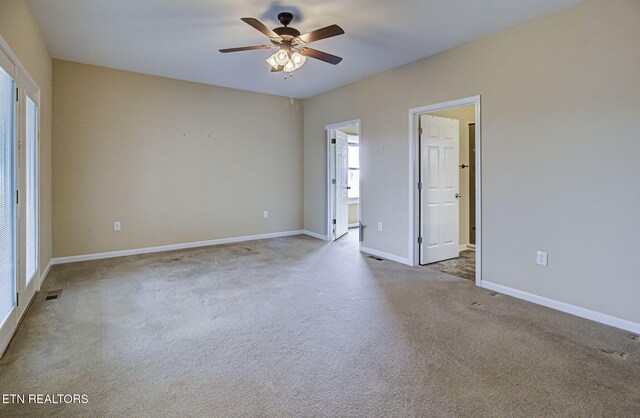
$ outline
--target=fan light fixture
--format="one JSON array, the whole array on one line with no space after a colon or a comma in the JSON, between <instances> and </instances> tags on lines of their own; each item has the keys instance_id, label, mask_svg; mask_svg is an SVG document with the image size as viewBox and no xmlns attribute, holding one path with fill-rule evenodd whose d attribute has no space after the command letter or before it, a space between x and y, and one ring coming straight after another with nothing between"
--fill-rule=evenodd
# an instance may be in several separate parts
<instances>
[{"instance_id":1,"label":"fan light fixture","mask_svg":"<svg viewBox=\"0 0 640 418\"><path fill-rule=\"evenodd\" d=\"M303 66L307 58L298 52L291 53L289 50L282 48L277 52L270 56L266 61L268 63L276 70L281 69L287 72L291 73Z\"/></svg>"}]
</instances>

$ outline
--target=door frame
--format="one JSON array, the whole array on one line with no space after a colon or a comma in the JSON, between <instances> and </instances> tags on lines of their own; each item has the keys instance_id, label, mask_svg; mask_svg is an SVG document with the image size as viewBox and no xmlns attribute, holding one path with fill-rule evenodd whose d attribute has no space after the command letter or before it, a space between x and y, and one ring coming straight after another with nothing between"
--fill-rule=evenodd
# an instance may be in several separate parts
<instances>
[{"instance_id":1,"label":"door frame","mask_svg":"<svg viewBox=\"0 0 640 418\"><path fill-rule=\"evenodd\" d=\"M333 212L332 204L334 199L331 195L332 186L331 181L331 159L332 155L331 150L331 130L343 128L353 125L358 125L359 141L359 153L362 146L362 126L360 118L348 121L326 125L325 124L326 148L326 222L326 231L325 240L331 242L335 240L335 236L332 232L332 226ZM361 223L362 215L362 193L360 193L358 209L358 214L359 220ZM359 246L362 244L359 240Z\"/></svg>"},{"instance_id":2,"label":"door frame","mask_svg":"<svg viewBox=\"0 0 640 418\"><path fill-rule=\"evenodd\" d=\"M408 111L409 131L409 183L408 187L409 195L409 233L408 252L411 265L418 266L419 254L419 247L417 238L419 234L419 214L417 186L419 181L418 174L418 127L417 118L422 114L471 105L475 105L475 122L476 126L475 139L476 154L475 165L476 180L475 178L476 192L475 198L476 206L476 277L475 282L478 287L482 285L482 229L481 204L482 200L481 161L481 133L482 129L481 112L481 95L470 97L413 108Z\"/></svg>"},{"instance_id":3,"label":"door frame","mask_svg":"<svg viewBox=\"0 0 640 418\"><path fill-rule=\"evenodd\" d=\"M19 98L17 109L18 119L18 133L17 137L19 145L16 150L17 171L17 183L16 187L19 191L17 236L19 266L17 280L18 293L23 300L18 306L18 316L20 320L26 312L35 295L41 288L40 272L41 273L39 256L40 258L39 213L39 196L40 184L39 180L40 130L40 89L21 72L18 72L17 82L18 86ZM26 253L27 235L26 225L28 221L26 217L27 193L27 158L26 117L26 109L27 97L37 106L36 149L36 209L37 213L36 220L36 269L31 278L29 277L26 268L28 254Z\"/></svg>"}]
</instances>

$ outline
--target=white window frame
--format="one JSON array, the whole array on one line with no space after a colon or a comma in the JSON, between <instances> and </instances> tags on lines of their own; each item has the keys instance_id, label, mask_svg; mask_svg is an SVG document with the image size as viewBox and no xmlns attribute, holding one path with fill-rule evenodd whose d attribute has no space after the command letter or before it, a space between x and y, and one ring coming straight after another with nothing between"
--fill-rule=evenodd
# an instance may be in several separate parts
<instances>
[{"instance_id":1,"label":"white window frame","mask_svg":"<svg viewBox=\"0 0 640 418\"><path fill-rule=\"evenodd\" d=\"M35 232L35 269L30 277L28 269L26 272L26 283L29 284L31 280L35 279L38 275L40 271L40 207L39 190L40 192L39 175L40 131L40 114L39 93L37 98L32 97L32 93L27 89L24 97L33 102L35 106L36 115L35 140L35 167L34 171L35 181L35 220L34 224ZM27 166L24 167L25 183L25 188L24 193L25 205L27 205L28 193L28 184L26 184L26 180L28 176L27 170L29 162L28 146L26 135L25 136L25 144L23 144L25 155L25 159ZM29 253L25 253L25 269L28 264ZM25 218L25 229L29 220ZM28 236L25 236L25 240L28 240ZM26 109L26 102L24 106Z\"/></svg>"}]
</instances>

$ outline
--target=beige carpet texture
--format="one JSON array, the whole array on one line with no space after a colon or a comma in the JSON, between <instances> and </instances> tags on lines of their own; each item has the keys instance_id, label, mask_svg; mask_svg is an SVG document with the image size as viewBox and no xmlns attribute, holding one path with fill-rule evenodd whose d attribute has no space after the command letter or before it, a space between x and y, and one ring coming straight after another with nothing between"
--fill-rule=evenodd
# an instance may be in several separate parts
<instances>
[{"instance_id":1,"label":"beige carpet texture","mask_svg":"<svg viewBox=\"0 0 640 418\"><path fill-rule=\"evenodd\" d=\"M86 394L86 404L0 404L0 416L218 417L449 417L640 416L640 343L637 335L476 287L473 282L425 267L412 268L388 260L379 261L359 252L354 233L332 244L303 236L298 236L54 266L0 362L0 386L4 394ZM62 290L57 299L45 300L49 291Z\"/></svg>"}]
</instances>

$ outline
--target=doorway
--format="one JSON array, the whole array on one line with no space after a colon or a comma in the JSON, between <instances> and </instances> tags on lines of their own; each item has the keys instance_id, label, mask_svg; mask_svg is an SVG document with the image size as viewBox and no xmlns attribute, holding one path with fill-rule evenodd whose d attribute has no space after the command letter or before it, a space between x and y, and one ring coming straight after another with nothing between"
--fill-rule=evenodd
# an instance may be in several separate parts
<instances>
[{"instance_id":1,"label":"doorway","mask_svg":"<svg viewBox=\"0 0 640 418\"><path fill-rule=\"evenodd\" d=\"M360 120L325 126L327 137L327 203L327 241L333 241L339 239L348 234L360 236L360 217L361 211L360 180Z\"/></svg>"},{"instance_id":2,"label":"doorway","mask_svg":"<svg viewBox=\"0 0 640 418\"><path fill-rule=\"evenodd\" d=\"M481 283L480 188L480 97L467 98L410 110L411 191L410 195L411 219L411 251L414 265L424 266Z\"/></svg>"}]
</instances>

